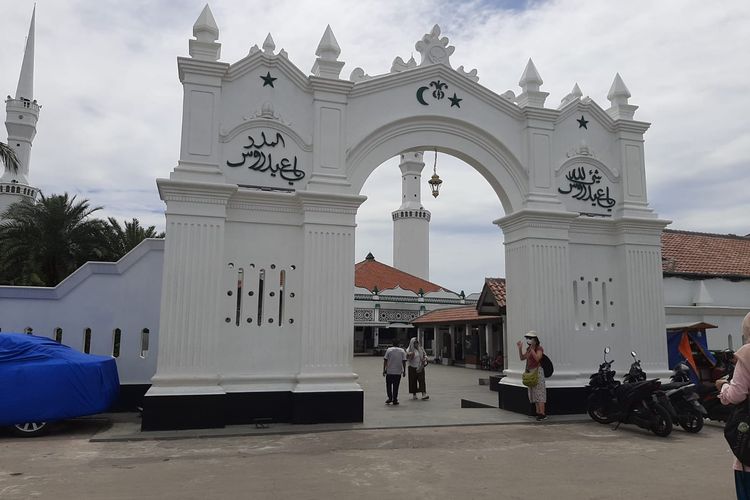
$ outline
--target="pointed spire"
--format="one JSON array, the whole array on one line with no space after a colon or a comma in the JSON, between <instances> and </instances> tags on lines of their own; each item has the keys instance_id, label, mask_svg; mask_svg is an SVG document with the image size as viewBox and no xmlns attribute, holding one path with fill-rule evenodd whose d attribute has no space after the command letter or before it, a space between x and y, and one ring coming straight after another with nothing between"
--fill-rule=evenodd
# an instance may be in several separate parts
<instances>
[{"instance_id":1,"label":"pointed spire","mask_svg":"<svg viewBox=\"0 0 750 500\"><path fill-rule=\"evenodd\" d=\"M577 83L575 83L570 93L564 97L561 101L560 106L559 105L558 110L571 102L581 98L583 94Z\"/></svg>"},{"instance_id":2,"label":"pointed spire","mask_svg":"<svg viewBox=\"0 0 750 500\"><path fill-rule=\"evenodd\" d=\"M216 42L219 36L219 30L215 20L208 4L207 3L193 26L193 34L195 39L189 40L189 52L191 56L196 59L211 61L217 61L220 56L220 52L221 44Z\"/></svg>"},{"instance_id":3,"label":"pointed spire","mask_svg":"<svg viewBox=\"0 0 750 500\"><path fill-rule=\"evenodd\" d=\"M316 51L316 56L324 60L331 61L337 60L341 52L341 50L329 24L326 29L321 39Z\"/></svg>"},{"instance_id":4,"label":"pointed spire","mask_svg":"<svg viewBox=\"0 0 750 500\"><path fill-rule=\"evenodd\" d=\"M272 37L270 31L263 43L262 47L263 51L266 55L274 55L274 51L276 47L275 43Z\"/></svg>"},{"instance_id":5,"label":"pointed spire","mask_svg":"<svg viewBox=\"0 0 750 500\"><path fill-rule=\"evenodd\" d=\"M526 92L529 91L539 91L540 86L543 82L541 77L531 58L530 57L518 85Z\"/></svg>"},{"instance_id":6,"label":"pointed spire","mask_svg":"<svg viewBox=\"0 0 750 500\"><path fill-rule=\"evenodd\" d=\"M530 57L519 82L522 92L517 99L517 104L521 107L536 107L543 108L546 99L549 94L546 92L541 92L540 87L543 81L531 58Z\"/></svg>"},{"instance_id":7,"label":"pointed spire","mask_svg":"<svg viewBox=\"0 0 750 500\"><path fill-rule=\"evenodd\" d=\"M215 42L219 36L219 30L208 4L206 4L203 10L193 26L193 34L197 40L204 42Z\"/></svg>"},{"instance_id":8,"label":"pointed spire","mask_svg":"<svg viewBox=\"0 0 750 500\"><path fill-rule=\"evenodd\" d=\"M24 99L33 100L33 87L34 65L34 45L35 23L35 7L34 5L28 36L26 42L25 50L15 98L18 99Z\"/></svg>"},{"instance_id":9,"label":"pointed spire","mask_svg":"<svg viewBox=\"0 0 750 500\"><path fill-rule=\"evenodd\" d=\"M325 78L334 79L339 79L340 72L345 63L337 60L341 50L329 24L323 35L316 51L317 58L312 69L313 75Z\"/></svg>"},{"instance_id":10,"label":"pointed spire","mask_svg":"<svg viewBox=\"0 0 750 500\"><path fill-rule=\"evenodd\" d=\"M618 72L608 93L607 98L611 103L611 107L606 112L614 119L625 119L632 120L637 106L628 104L628 100L631 96L630 92Z\"/></svg>"}]
</instances>

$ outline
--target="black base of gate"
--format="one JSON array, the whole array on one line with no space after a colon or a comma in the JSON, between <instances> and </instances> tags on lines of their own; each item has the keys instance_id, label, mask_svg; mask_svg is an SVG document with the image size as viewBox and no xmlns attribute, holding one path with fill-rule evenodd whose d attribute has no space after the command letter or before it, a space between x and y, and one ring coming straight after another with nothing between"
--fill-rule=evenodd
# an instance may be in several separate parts
<instances>
[{"instance_id":1,"label":"black base of gate","mask_svg":"<svg viewBox=\"0 0 750 500\"><path fill-rule=\"evenodd\" d=\"M586 413L586 400L589 392L587 387L561 388L553 388L547 387L547 396L546 411L549 415L572 414L579 414ZM503 384L498 384L498 402L499 408L519 413L534 415L534 406L529 402L527 388Z\"/></svg>"},{"instance_id":2,"label":"black base of gate","mask_svg":"<svg viewBox=\"0 0 750 500\"><path fill-rule=\"evenodd\" d=\"M288 423L301 424L362 422L364 414L364 391L328 392L307 392L297 393L286 391L262 392L230 393L222 395L188 395L146 396L143 402L142 431L189 429L219 428L229 425L256 424L261 420L266 425L272 423Z\"/></svg>"}]
</instances>

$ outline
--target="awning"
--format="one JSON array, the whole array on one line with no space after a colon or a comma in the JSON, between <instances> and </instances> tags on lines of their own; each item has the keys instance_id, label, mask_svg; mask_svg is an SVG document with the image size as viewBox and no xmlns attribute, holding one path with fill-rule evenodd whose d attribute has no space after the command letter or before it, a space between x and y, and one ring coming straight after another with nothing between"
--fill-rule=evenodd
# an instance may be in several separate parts
<instances>
[{"instance_id":1,"label":"awning","mask_svg":"<svg viewBox=\"0 0 750 500\"><path fill-rule=\"evenodd\" d=\"M688 330L692 331L697 330L701 330L713 328L717 328L717 326L709 323L703 322L687 322L683 323L679 323L671 324L666 325L666 330Z\"/></svg>"},{"instance_id":2,"label":"awning","mask_svg":"<svg viewBox=\"0 0 750 500\"><path fill-rule=\"evenodd\" d=\"M388 326L388 328L414 328L414 326L410 324L402 323L390 323Z\"/></svg>"}]
</instances>

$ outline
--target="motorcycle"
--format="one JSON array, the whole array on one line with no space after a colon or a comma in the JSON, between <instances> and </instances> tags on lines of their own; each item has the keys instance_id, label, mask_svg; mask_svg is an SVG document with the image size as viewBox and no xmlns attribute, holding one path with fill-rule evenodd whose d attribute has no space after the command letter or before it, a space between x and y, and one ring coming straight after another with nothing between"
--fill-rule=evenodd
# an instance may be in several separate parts
<instances>
[{"instance_id":1,"label":"motorcycle","mask_svg":"<svg viewBox=\"0 0 750 500\"><path fill-rule=\"evenodd\" d=\"M732 405L723 405L718 397L719 392L713 383L704 385L705 384L698 385L697 390L701 403L707 413L707 418L717 421L724 422L728 419L733 407ZM726 379L731 380L734 369L732 359L735 353L729 349L718 355L720 363L724 366Z\"/></svg>"},{"instance_id":2,"label":"motorcycle","mask_svg":"<svg viewBox=\"0 0 750 500\"><path fill-rule=\"evenodd\" d=\"M687 432L696 433L702 431L704 418L708 414L705 408L701 405L695 384L690 382L688 366L679 362L674 369L670 384L662 384L661 388L666 394L673 409L671 413L673 423L680 426ZM640 360L636 359L631 368L633 380L646 380L646 375L641 368Z\"/></svg>"},{"instance_id":3,"label":"motorcycle","mask_svg":"<svg viewBox=\"0 0 750 500\"><path fill-rule=\"evenodd\" d=\"M592 419L603 424L618 422L617 427L622 423L633 424L648 430L661 437L666 437L671 433L673 426L670 412L671 406L664 392L660 390L660 382L656 379L622 384L615 380L615 372L611 367L614 360L608 361L607 356L611 350L607 346L604 350L604 361L600 366L598 372L591 375L589 385L591 391L587 403L587 412ZM635 370L632 365L629 374L635 374ZM631 379L626 375L626 380ZM635 353L630 353L635 357Z\"/></svg>"}]
</instances>

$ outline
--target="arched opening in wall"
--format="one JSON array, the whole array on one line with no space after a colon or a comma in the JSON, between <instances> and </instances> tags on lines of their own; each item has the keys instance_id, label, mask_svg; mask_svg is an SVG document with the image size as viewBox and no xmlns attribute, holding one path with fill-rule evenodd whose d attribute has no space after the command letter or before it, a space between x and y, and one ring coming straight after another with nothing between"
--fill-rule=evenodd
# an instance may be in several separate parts
<instances>
[{"instance_id":1,"label":"arched opening in wall","mask_svg":"<svg viewBox=\"0 0 750 500\"><path fill-rule=\"evenodd\" d=\"M83 352L87 354L91 353L91 338L92 332L91 328L85 328L84 330L83 341Z\"/></svg>"},{"instance_id":2,"label":"arched opening in wall","mask_svg":"<svg viewBox=\"0 0 750 500\"><path fill-rule=\"evenodd\" d=\"M149 350L149 340L150 330L147 328L143 328L141 332L140 353L140 358L146 358Z\"/></svg>"},{"instance_id":3,"label":"arched opening in wall","mask_svg":"<svg viewBox=\"0 0 750 500\"><path fill-rule=\"evenodd\" d=\"M113 332L113 340L112 357L117 358L120 356L121 342L121 329L115 328Z\"/></svg>"},{"instance_id":4,"label":"arched opening in wall","mask_svg":"<svg viewBox=\"0 0 750 500\"><path fill-rule=\"evenodd\" d=\"M366 180L360 192L368 198L358 209L355 245L355 307L354 353L379 353L397 342L405 347L421 331L427 355L447 364L463 365L480 368L487 359L503 358L507 351L503 334L504 306L495 317L476 320L476 303L487 278L505 278L505 258L502 230L492 222L504 216L505 211L496 191L477 169L457 157L438 151L436 168L434 148L427 148L420 160L424 165L420 172L413 173L414 166L406 167L407 162L421 162L412 151L388 160L377 167ZM465 318L465 322L436 323L417 327L411 321L434 311L455 309L456 318ZM429 183L434 166L442 182L438 196L433 198ZM377 266L377 273L362 272L368 267ZM375 286L378 298L373 300Z\"/></svg>"},{"instance_id":5,"label":"arched opening in wall","mask_svg":"<svg viewBox=\"0 0 750 500\"><path fill-rule=\"evenodd\" d=\"M62 343L63 333L63 332L62 328L58 327L54 329L54 340L59 343Z\"/></svg>"}]
</instances>

